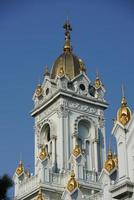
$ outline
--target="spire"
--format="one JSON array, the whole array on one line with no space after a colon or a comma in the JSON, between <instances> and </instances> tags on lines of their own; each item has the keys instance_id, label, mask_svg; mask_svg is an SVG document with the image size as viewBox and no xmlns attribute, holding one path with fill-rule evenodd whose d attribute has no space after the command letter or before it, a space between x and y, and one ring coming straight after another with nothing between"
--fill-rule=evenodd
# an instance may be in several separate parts
<instances>
[{"instance_id":1,"label":"spire","mask_svg":"<svg viewBox=\"0 0 134 200\"><path fill-rule=\"evenodd\" d=\"M124 89L124 85L122 83L121 91L122 89L122 97L121 106L124 107L127 105L127 101L126 101Z\"/></svg>"},{"instance_id":2,"label":"spire","mask_svg":"<svg viewBox=\"0 0 134 200\"><path fill-rule=\"evenodd\" d=\"M69 22L68 17L64 25L63 26L63 27L65 31L65 38L64 49L63 47L64 52L70 52L72 49L70 41L71 37L70 36L70 31L72 31L72 28L70 23Z\"/></svg>"},{"instance_id":3,"label":"spire","mask_svg":"<svg viewBox=\"0 0 134 200\"><path fill-rule=\"evenodd\" d=\"M95 85L96 89L99 89L102 85L102 83L99 77L99 74L97 69L96 71L96 76Z\"/></svg>"}]
</instances>

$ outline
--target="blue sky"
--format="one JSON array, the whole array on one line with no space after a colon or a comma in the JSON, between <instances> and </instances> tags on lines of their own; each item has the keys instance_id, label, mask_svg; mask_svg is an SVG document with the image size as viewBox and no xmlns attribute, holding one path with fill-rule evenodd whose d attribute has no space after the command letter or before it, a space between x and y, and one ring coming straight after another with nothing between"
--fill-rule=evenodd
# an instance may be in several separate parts
<instances>
[{"instance_id":1,"label":"blue sky","mask_svg":"<svg viewBox=\"0 0 134 200\"><path fill-rule=\"evenodd\" d=\"M128 103L133 111L134 105L133 85L134 63L134 4L132 0L125 1L125 0L66 0L48 0L0 0L0 92L1 96L0 101L0 133L1 137L0 142L0 176L4 173L8 173L12 176L18 163L21 154L25 166L33 171L34 155L34 122L29 113L33 107L32 96L39 81L43 79L44 66L47 64L50 68L57 57L62 51L64 39L64 33L62 26L67 16L69 16L73 29L71 36L72 44L74 53L83 59L87 68L88 75L91 80L95 79L96 68L98 71L107 91L106 98L109 104L109 108L106 112L106 134L109 135L112 128L112 119L116 117L116 112L120 104L121 98L121 87L122 81L125 85L125 91Z\"/></svg>"}]
</instances>

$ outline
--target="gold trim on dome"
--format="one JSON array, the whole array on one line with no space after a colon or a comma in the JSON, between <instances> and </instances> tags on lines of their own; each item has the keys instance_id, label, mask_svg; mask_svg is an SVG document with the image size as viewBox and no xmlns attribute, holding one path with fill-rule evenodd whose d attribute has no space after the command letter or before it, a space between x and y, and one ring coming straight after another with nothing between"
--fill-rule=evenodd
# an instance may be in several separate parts
<instances>
[{"instance_id":1,"label":"gold trim on dome","mask_svg":"<svg viewBox=\"0 0 134 200\"><path fill-rule=\"evenodd\" d=\"M39 97L43 95L43 90L41 85L39 84L36 89L36 96Z\"/></svg>"},{"instance_id":2,"label":"gold trim on dome","mask_svg":"<svg viewBox=\"0 0 134 200\"><path fill-rule=\"evenodd\" d=\"M76 157L78 157L81 153L81 149L79 145L76 145L72 152L72 154Z\"/></svg>"},{"instance_id":3,"label":"gold trim on dome","mask_svg":"<svg viewBox=\"0 0 134 200\"><path fill-rule=\"evenodd\" d=\"M78 183L75 178L75 174L73 169L71 173L71 178L69 180L67 184L67 189L71 194L77 187L78 189Z\"/></svg>"},{"instance_id":4,"label":"gold trim on dome","mask_svg":"<svg viewBox=\"0 0 134 200\"><path fill-rule=\"evenodd\" d=\"M105 164L104 168L109 172L110 172L114 169L115 165L115 163L113 159L112 151L110 150L109 149L108 156L108 157L106 161L105 160Z\"/></svg>"},{"instance_id":5,"label":"gold trim on dome","mask_svg":"<svg viewBox=\"0 0 134 200\"><path fill-rule=\"evenodd\" d=\"M131 111L129 107L127 107L127 102L125 97L122 97L121 106L118 111L117 114L117 121L119 121L123 126L128 125L126 124L130 121L131 117Z\"/></svg>"},{"instance_id":6,"label":"gold trim on dome","mask_svg":"<svg viewBox=\"0 0 134 200\"><path fill-rule=\"evenodd\" d=\"M24 172L24 169L23 164L21 159L19 162L19 164L16 170L16 174L19 176L20 175Z\"/></svg>"},{"instance_id":7,"label":"gold trim on dome","mask_svg":"<svg viewBox=\"0 0 134 200\"><path fill-rule=\"evenodd\" d=\"M47 158L48 154L46 151L45 147L43 146L41 149L40 154L39 152L39 157L41 160L45 160Z\"/></svg>"},{"instance_id":8,"label":"gold trim on dome","mask_svg":"<svg viewBox=\"0 0 134 200\"><path fill-rule=\"evenodd\" d=\"M59 70L58 75L60 76L64 75L64 70L62 66Z\"/></svg>"},{"instance_id":9,"label":"gold trim on dome","mask_svg":"<svg viewBox=\"0 0 134 200\"><path fill-rule=\"evenodd\" d=\"M45 200L42 195L42 193L41 188L38 193L37 199L35 200Z\"/></svg>"}]
</instances>

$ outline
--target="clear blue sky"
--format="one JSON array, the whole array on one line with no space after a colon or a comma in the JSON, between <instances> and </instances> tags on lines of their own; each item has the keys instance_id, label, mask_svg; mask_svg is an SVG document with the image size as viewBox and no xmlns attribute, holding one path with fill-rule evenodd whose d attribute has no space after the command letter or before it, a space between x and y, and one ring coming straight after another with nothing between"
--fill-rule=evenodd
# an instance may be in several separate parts
<instances>
[{"instance_id":1,"label":"clear blue sky","mask_svg":"<svg viewBox=\"0 0 134 200\"><path fill-rule=\"evenodd\" d=\"M21 152L24 165L33 171L34 151L34 122L29 113L33 106L32 97L34 91L39 81L43 77L44 67L47 63L50 69L57 56L62 52L64 37L62 26L67 16L69 16L73 28L72 35L72 43L75 54L81 57L84 61L86 65L88 74L91 80L95 80L95 75L96 69L98 69L102 80L107 90L106 98L110 105L106 113L106 128L107 126L106 134L109 135L112 128L112 120L116 115L116 111L120 104L121 96L120 85L124 82L128 102L131 108L134 109L133 81L134 71L134 4L133 0L73 0L35 0L0 0L0 95L0 160L0 176L5 172L13 175L17 165Z\"/></svg>"}]
</instances>

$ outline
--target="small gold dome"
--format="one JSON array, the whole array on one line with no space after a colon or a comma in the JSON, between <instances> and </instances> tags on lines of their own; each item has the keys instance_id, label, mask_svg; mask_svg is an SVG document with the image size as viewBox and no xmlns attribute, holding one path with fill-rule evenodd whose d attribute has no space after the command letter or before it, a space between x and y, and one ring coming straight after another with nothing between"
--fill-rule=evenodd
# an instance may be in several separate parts
<instances>
[{"instance_id":1,"label":"small gold dome","mask_svg":"<svg viewBox=\"0 0 134 200\"><path fill-rule=\"evenodd\" d=\"M76 145L72 152L72 154L76 157L78 157L81 153L81 147L80 149L79 145Z\"/></svg>"},{"instance_id":2,"label":"small gold dome","mask_svg":"<svg viewBox=\"0 0 134 200\"><path fill-rule=\"evenodd\" d=\"M16 174L19 176L20 175L24 172L24 169L23 164L21 159L19 162L19 164L16 170Z\"/></svg>"},{"instance_id":3,"label":"small gold dome","mask_svg":"<svg viewBox=\"0 0 134 200\"><path fill-rule=\"evenodd\" d=\"M122 99L121 106L118 111L117 114L117 121L118 121L124 126L130 121L131 117L131 111L129 107L127 105L126 99L124 96Z\"/></svg>"},{"instance_id":4,"label":"small gold dome","mask_svg":"<svg viewBox=\"0 0 134 200\"><path fill-rule=\"evenodd\" d=\"M38 193L38 195L36 200L44 200L43 196L42 195L41 188Z\"/></svg>"},{"instance_id":5,"label":"small gold dome","mask_svg":"<svg viewBox=\"0 0 134 200\"><path fill-rule=\"evenodd\" d=\"M77 76L77 75L81 73L81 71L85 71L84 63L82 66L82 61L79 61L79 58L76 56L71 52L65 52L59 56L55 62L53 66L51 74L51 78L53 79L58 75L62 68L62 71L64 71L64 73L70 80Z\"/></svg>"},{"instance_id":6,"label":"small gold dome","mask_svg":"<svg viewBox=\"0 0 134 200\"><path fill-rule=\"evenodd\" d=\"M42 160L46 159L46 158L48 155L46 151L45 147L44 145L41 149L40 153L39 154L39 158Z\"/></svg>"},{"instance_id":7,"label":"small gold dome","mask_svg":"<svg viewBox=\"0 0 134 200\"><path fill-rule=\"evenodd\" d=\"M67 189L70 193L74 191L72 190L75 190L78 186L78 184L75 178L75 175L74 170L72 170L71 175L71 177L67 184Z\"/></svg>"},{"instance_id":8,"label":"small gold dome","mask_svg":"<svg viewBox=\"0 0 134 200\"><path fill-rule=\"evenodd\" d=\"M105 164L104 168L109 172L110 172L114 169L115 165L115 162L114 162L111 150L109 150L108 155L108 157L106 161L105 160Z\"/></svg>"}]
</instances>

